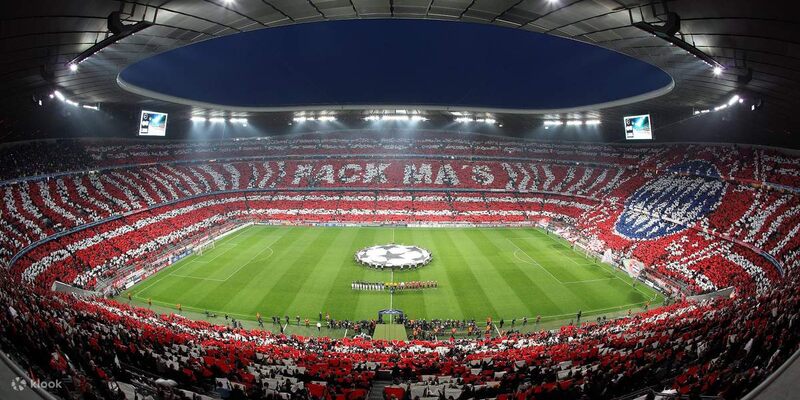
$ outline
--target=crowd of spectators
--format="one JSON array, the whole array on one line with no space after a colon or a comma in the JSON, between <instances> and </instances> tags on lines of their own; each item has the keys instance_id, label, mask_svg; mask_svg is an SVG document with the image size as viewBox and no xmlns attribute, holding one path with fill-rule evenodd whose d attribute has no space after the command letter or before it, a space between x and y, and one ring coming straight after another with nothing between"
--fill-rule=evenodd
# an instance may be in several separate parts
<instances>
[{"instance_id":1,"label":"crowd of spectators","mask_svg":"<svg viewBox=\"0 0 800 400\"><path fill-rule=\"evenodd\" d=\"M118 139L57 140L13 143L0 148L1 171L0 180L48 173L150 163L163 163L215 159L235 159L265 157L287 157L315 155L335 156L344 154L363 156L421 155L469 158L482 157L516 158L543 161L603 164L659 171L670 165L691 160L704 160L715 164L722 178L748 182L764 182L800 188L800 165L797 158L777 150L733 145L685 144L658 144L634 146L584 143L579 144L538 142L512 138L450 132L398 132L344 131L286 137L271 137L217 141L134 141Z\"/></svg>"},{"instance_id":2,"label":"crowd of spectators","mask_svg":"<svg viewBox=\"0 0 800 400\"><path fill-rule=\"evenodd\" d=\"M389 393L450 392L456 398L483 398L499 396L549 398L610 398L644 388L673 389L684 395L709 394L734 399L753 388L798 348L796 329L800 311L797 275L792 275L764 295L714 300L700 303L680 302L635 316L544 331L498 337L392 342L376 340L291 337L257 330L250 331L188 320L177 315L157 315L151 311L97 298L80 299L27 285L5 272L0 272L0 342L4 350L27 361L25 367L42 379L56 379L64 382L63 397L117 398L110 382L126 379L128 366L154 372L187 388L210 392L223 385L255 399L283 393L320 398L346 396L364 399L377 370L390 371L397 384L386 389Z\"/></svg>"},{"instance_id":3,"label":"crowd of spectators","mask_svg":"<svg viewBox=\"0 0 800 400\"><path fill-rule=\"evenodd\" d=\"M22 177L42 175L66 171L78 171L87 169L89 158L84 145L77 140L57 140L35 141L7 144L0 148L0 181L17 179Z\"/></svg>"},{"instance_id":4,"label":"crowd of spectators","mask_svg":"<svg viewBox=\"0 0 800 400\"><path fill-rule=\"evenodd\" d=\"M396 381L385 392L398 397L509 398L611 398L641 388L673 389L682 394L709 394L738 399L797 349L798 296L796 267L800 266L800 200L793 190L763 182L800 187L800 160L771 150L723 146L664 145L635 147L588 145L571 146L486 138L444 138L438 133L421 133L412 139L386 138L377 141L341 134L283 139L198 143L61 142L57 153L49 141L3 146L2 179L69 170L137 163L162 163L34 179L0 186L0 263L8 267L13 256L22 255L8 270L0 267L0 346L20 359L34 375L65 382L59 394L66 398L119 398L118 380L129 379L131 369L150 371L197 391L251 397L365 398L377 370L389 370ZM376 322L273 317L274 324L351 330L358 339L309 338L243 330L239 325L220 326L154 312L98 298L78 298L48 291L55 280L89 290L112 284L141 266L164 262L164 258L240 219L301 222L527 224L554 219L575 227L575 237L611 251L614 261L639 260L655 273L683 285L688 293L705 293L734 286L733 298L694 302L682 301L635 316L529 333L514 330L530 321L403 321L411 338L405 342L370 341ZM400 160L392 167L369 155L422 154L429 158ZM239 161L176 163L172 161L236 157ZM319 159L307 156L351 154L354 150L362 156ZM275 161L270 156L303 156ZM407 190L415 184L424 191Z\"/></svg>"}]
</instances>

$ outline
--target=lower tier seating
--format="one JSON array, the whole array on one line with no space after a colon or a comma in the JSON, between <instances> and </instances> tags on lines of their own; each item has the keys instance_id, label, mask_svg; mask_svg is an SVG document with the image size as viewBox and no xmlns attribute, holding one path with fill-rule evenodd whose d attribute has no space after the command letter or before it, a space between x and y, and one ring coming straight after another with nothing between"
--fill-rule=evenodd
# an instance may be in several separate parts
<instances>
[{"instance_id":1,"label":"lower tier seating","mask_svg":"<svg viewBox=\"0 0 800 400\"><path fill-rule=\"evenodd\" d=\"M211 392L224 381L235 392L255 398L270 396L351 399L364 399L378 370L391 371L395 384L384 389L387 394L452 396L456 398L610 398L645 388L673 389L682 394L708 394L734 399L753 388L798 348L797 324L800 316L800 297L795 274L764 295L732 299L719 299L699 303L681 302L628 318L505 337L435 341L392 342L376 340L290 337L213 325L173 315L158 315L150 311L99 298L80 299L28 285L5 271L0 271L0 344L4 350L26 358L30 371L42 379L58 379L68 383L62 389L64 397L111 397L109 382L126 377L131 367L156 373L185 387Z\"/></svg>"}]
</instances>

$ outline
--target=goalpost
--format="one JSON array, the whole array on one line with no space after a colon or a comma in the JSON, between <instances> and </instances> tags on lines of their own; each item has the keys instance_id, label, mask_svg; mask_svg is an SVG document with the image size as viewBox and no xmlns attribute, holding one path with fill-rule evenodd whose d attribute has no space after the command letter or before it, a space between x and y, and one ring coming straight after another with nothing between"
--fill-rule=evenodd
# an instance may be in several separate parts
<instances>
[{"instance_id":1,"label":"goalpost","mask_svg":"<svg viewBox=\"0 0 800 400\"><path fill-rule=\"evenodd\" d=\"M208 251L214 248L215 248L215 240L211 240L211 241L206 242L195 247L194 252L197 256L202 256L205 251Z\"/></svg>"}]
</instances>

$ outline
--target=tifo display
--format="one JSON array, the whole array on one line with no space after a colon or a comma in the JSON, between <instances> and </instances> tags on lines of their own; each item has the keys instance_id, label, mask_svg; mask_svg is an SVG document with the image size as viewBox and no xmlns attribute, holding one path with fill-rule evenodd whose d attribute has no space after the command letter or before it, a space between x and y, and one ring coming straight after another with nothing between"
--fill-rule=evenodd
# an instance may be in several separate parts
<instances>
[{"instance_id":1,"label":"tifo display","mask_svg":"<svg viewBox=\"0 0 800 400\"><path fill-rule=\"evenodd\" d=\"M800 162L795 155L771 148L651 143L635 145L552 144L482 136L420 131L393 135L373 132L331 133L213 143L179 142L69 141L8 148L0 210L0 297L2 346L28 356L38 377L107 382L100 377L158 374L184 388L211 393L223 386L258 396L365 399L370 391L399 398L421 393L458 398L612 398L655 387L671 389L682 395L711 394L733 399L756 386L798 349L800 238ZM398 324L379 326L378 314ZM31 149L37 157L15 158ZM391 381L383 381L381 371L391 371Z\"/></svg>"}]
</instances>

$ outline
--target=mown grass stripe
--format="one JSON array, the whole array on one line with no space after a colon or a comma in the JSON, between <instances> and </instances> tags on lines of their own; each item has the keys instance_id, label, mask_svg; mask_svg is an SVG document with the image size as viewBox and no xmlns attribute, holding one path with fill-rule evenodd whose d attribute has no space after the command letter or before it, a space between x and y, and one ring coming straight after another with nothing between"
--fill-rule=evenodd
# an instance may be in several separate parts
<instances>
[{"instance_id":1,"label":"mown grass stripe","mask_svg":"<svg viewBox=\"0 0 800 400\"><path fill-rule=\"evenodd\" d=\"M178 303L194 309L225 310L230 314L253 316L260 311L268 320L271 315L290 315L293 324L295 314L316 322L319 312L330 312L335 319L374 319L377 311L390 306L387 292L354 292L349 287L353 280L390 281L389 271L377 271L359 265L352 260L355 251L366 246L392 242L418 245L434 252L432 264L417 270L395 273L395 280L437 280L439 289L398 293L394 297L394 305L413 318L483 319L487 316L513 318L572 314L578 310L609 309L623 310L653 297L654 292L642 284L632 289L630 278L606 265L597 263L571 250L558 238L535 229L493 228L285 227L253 226L219 241L216 247L206 252L202 258L210 261L203 265L185 264L191 257L159 273L131 290L143 302L149 297L159 304L172 305ZM529 255L531 262L525 262L514 254L519 249ZM192 278L171 275L172 271L191 273ZM263 249L268 246L274 250L272 255Z\"/></svg>"}]
</instances>

